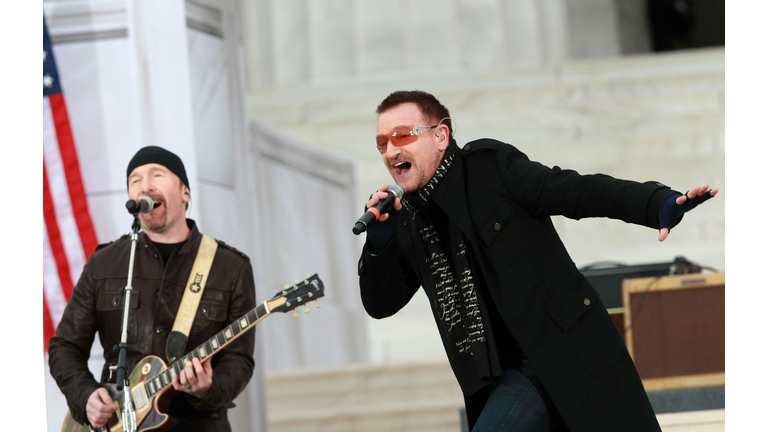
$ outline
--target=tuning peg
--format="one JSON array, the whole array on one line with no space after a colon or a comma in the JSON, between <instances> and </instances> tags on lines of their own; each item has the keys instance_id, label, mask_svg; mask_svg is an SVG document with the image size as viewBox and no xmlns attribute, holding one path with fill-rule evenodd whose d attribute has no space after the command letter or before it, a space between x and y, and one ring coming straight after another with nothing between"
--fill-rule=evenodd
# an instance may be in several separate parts
<instances>
[{"instance_id":1,"label":"tuning peg","mask_svg":"<svg viewBox=\"0 0 768 432\"><path fill-rule=\"evenodd\" d=\"M304 313L309 313L310 311L309 307L305 304L304 309Z\"/></svg>"},{"instance_id":2,"label":"tuning peg","mask_svg":"<svg viewBox=\"0 0 768 432\"><path fill-rule=\"evenodd\" d=\"M295 284L299 284L300 281L297 279L295 279Z\"/></svg>"},{"instance_id":3,"label":"tuning peg","mask_svg":"<svg viewBox=\"0 0 768 432\"><path fill-rule=\"evenodd\" d=\"M286 284L284 287L284 289L286 289L290 288L290 284Z\"/></svg>"},{"instance_id":4,"label":"tuning peg","mask_svg":"<svg viewBox=\"0 0 768 432\"><path fill-rule=\"evenodd\" d=\"M293 313L293 317L298 318L299 316L297 310L294 309Z\"/></svg>"},{"instance_id":5,"label":"tuning peg","mask_svg":"<svg viewBox=\"0 0 768 432\"><path fill-rule=\"evenodd\" d=\"M309 278L310 278L311 275L308 273L306 275L307 280Z\"/></svg>"},{"instance_id":6,"label":"tuning peg","mask_svg":"<svg viewBox=\"0 0 768 432\"><path fill-rule=\"evenodd\" d=\"M318 299L317 301L316 299L315 306L315 307L319 309L320 307L321 309L321 306Z\"/></svg>"}]
</instances>

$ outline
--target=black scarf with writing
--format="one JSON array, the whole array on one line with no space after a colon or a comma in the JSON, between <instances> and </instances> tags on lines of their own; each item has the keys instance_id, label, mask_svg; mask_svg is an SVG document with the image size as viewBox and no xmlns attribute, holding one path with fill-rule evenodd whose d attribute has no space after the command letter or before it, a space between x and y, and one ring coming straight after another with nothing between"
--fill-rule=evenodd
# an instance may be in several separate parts
<instances>
[{"instance_id":1,"label":"black scarf with writing","mask_svg":"<svg viewBox=\"0 0 768 432\"><path fill-rule=\"evenodd\" d=\"M464 393L469 394L486 384L491 375L486 333L482 304L478 296L472 269L468 243L459 227L448 218L444 218L447 235L440 236L429 209L430 195L450 168L455 157L454 146L451 146L428 184L418 191L405 195L401 203L413 214L411 228L418 257L426 260L420 267L425 289L431 290L430 298L436 322L441 333L450 362Z\"/></svg>"}]
</instances>

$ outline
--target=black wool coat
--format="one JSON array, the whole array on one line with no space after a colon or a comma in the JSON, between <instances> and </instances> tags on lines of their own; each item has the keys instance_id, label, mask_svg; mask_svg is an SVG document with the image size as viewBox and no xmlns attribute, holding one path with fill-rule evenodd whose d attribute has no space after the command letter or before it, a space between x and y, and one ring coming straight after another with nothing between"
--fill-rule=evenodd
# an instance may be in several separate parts
<instances>
[{"instance_id":1,"label":"black wool coat","mask_svg":"<svg viewBox=\"0 0 768 432\"><path fill-rule=\"evenodd\" d=\"M581 175L574 171L547 167L531 161L515 147L490 139L480 139L455 150L457 155L452 166L429 197L461 230L467 239L491 296L506 325L537 372L569 429L574 432L659 431L659 426L636 369L622 339L595 290L577 269L554 228L550 215L561 215L574 219L589 217L606 217L658 229L658 210L661 202L672 190L658 182L641 183L616 179L606 175ZM418 269L415 241L420 241L411 230L412 214L404 207L399 217L397 234L381 252L373 256L366 243L358 267L362 302L369 315L376 319L390 316L405 306L422 283ZM470 428L477 419L488 395L488 391L479 391L465 396ZM425 289L428 296L434 289Z\"/></svg>"}]
</instances>

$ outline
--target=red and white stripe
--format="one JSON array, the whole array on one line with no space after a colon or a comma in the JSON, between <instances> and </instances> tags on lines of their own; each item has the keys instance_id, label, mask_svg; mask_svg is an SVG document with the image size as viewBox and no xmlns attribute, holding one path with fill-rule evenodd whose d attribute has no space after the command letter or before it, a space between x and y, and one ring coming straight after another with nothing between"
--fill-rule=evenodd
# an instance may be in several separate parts
<instances>
[{"instance_id":1,"label":"red and white stripe","mask_svg":"<svg viewBox=\"0 0 768 432\"><path fill-rule=\"evenodd\" d=\"M63 95L59 93L43 98L43 202L44 214L43 257L43 290L44 349L47 350L48 341L54 333L88 256L93 253L97 244L97 240L89 212L78 159Z\"/></svg>"}]
</instances>

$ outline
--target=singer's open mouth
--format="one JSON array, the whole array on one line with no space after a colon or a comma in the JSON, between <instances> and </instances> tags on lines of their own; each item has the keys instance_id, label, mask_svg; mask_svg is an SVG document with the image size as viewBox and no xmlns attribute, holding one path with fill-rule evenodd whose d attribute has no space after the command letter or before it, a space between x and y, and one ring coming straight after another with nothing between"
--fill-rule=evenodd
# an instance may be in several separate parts
<instances>
[{"instance_id":1,"label":"singer's open mouth","mask_svg":"<svg viewBox=\"0 0 768 432\"><path fill-rule=\"evenodd\" d=\"M397 162L393 167L397 175L400 175L408 171L411 167L411 163L407 162Z\"/></svg>"}]
</instances>

